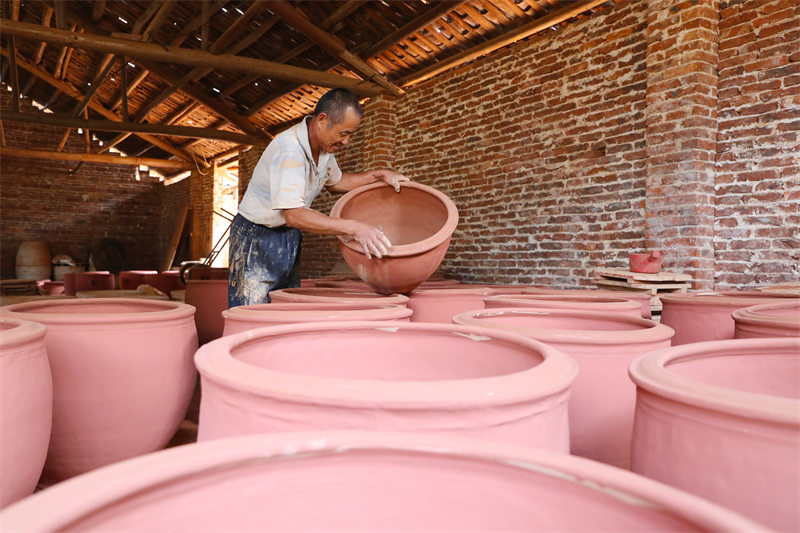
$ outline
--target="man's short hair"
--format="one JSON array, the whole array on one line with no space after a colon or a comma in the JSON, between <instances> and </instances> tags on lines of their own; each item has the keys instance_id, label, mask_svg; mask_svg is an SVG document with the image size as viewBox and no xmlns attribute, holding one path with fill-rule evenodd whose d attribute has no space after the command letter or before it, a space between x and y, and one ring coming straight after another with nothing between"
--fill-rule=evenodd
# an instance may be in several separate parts
<instances>
[{"instance_id":1,"label":"man's short hair","mask_svg":"<svg viewBox=\"0 0 800 533\"><path fill-rule=\"evenodd\" d=\"M363 111L356 95L347 89L339 88L335 88L325 93L318 101L313 116L317 116L324 112L329 117L333 124L339 124L344 120L347 109L352 108L360 118L363 117Z\"/></svg>"}]
</instances>

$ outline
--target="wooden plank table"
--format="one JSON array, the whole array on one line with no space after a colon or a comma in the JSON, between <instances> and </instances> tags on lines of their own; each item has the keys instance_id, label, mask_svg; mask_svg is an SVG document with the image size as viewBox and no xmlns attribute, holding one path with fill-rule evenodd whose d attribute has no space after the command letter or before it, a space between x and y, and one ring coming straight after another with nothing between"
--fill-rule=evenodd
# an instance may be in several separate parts
<instances>
[{"instance_id":1,"label":"wooden plank table","mask_svg":"<svg viewBox=\"0 0 800 533\"><path fill-rule=\"evenodd\" d=\"M686 274L670 272L662 272L655 274L639 273L621 269L596 269L594 273L598 288L607 290L645 292L651 294L651 312L659 313L662 307L658 294L663 293L685 293L691 286L691 276Z\"/></svg>"}]
</instances>

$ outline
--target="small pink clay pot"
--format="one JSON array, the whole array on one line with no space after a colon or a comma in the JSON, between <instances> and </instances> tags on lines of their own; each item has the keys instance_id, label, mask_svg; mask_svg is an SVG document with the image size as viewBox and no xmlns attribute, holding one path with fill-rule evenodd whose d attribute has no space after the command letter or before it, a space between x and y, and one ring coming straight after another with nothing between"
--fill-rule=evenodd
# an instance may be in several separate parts
<instances>
[{"instance_id":1,"label":"small pink clay pot","mask_svg":"<svg viewBox=\"0 0 800 533\"><path fill-rule=\"evenodd\" d=\"M151 270L133 270L131 271L121 271L119 274L119 285L121 290L135 290L140 285L145 283L144 279L146 275L155 275L159 272Z\"/></svg>"},{"instance_id":2,"label":"small pink clay pot","mask_svg":"<svg viewBox=\"0 0 800 533\"><path fill-rule=\"evenodd\" d=\"M198 335L199 343L204 344L222 336L224 325L223 311L228 309L228 280L216 279L202 280L188 279L185 297L185 303L196 307L195 319Z\"/></svg>"},{"instance_id":3,"label":"small pink clay pot","mask_svg":"<svg viewBox=\"0 0 800 533\"><path fill-rule=\"evenodd\" d=\"M39 294L47 296L56 296L60 295L64 293L64 281L57 281L43 280L37 285Z\"/></svg>"},{"instance_id":4,"label":"small pink clay pot","mask_svg":"<svg viewBox=\"0 0 800 533\"><path fill-rule=\"evenodd\" d=\"M365 290L319 287L311 288L293 288L270 291L271 303L329 303L375 305L407 305L409 297L399 294L385 295L379 294L371 290Z\"/></svg>"},{"instance_id":5,"label":"small pink clay pot","mask_svg":"<svg viewBox=\"0 0 800 533\"><path fill-rule=\"evenodd\" d=\"M451 199L440 191L416 182L402 183L399 193L386 183L376 182L353 190L342 196L335 204L330 213L332 217L357 220L381 228L393 245L389 252L381 258L367 259L359 243L339 237L342 256L353 271L366 283L382 293L408 293L430 277L439 266L449 246L450 240L458 222L458 211Z\"/></svg>"},{"instance_id":6,"label":"small pink clay pot","mask_svg":"<svg viewBox=\"0 0 800 533\"><path fill-rule=\"evenodd\" d=\"M92 531L163 531L182 532L213 531L618 531L767 531L764 527L700 498L625 471L563 454L470 439L401 433L340 431L247 436L181 446L107 467L45 490L0 513L0 520L8 530L49 532L69 530Z\"/></svg>"},{"instance_id":7,"label":"small pink clay pot","mask_svg":"<svg viewBox=\"0 0 800 533\"><path fill-rule=\"evenodd\" d=\"M422 322L450 324L454 315L471 310L484 309L484 299L496 294L494 290L485 287L467 288L460 286L456 288L428 289L419 289L413 292L410 296L408 307L414 311L411 322Z\"/></svg>"},{"instance_id":8,"label":"small pink clay pot","mask_svg":"<svg viewBox=\"0 0 800 533\"><path fill-rule=\"evenodd\" d=\"M646 253L633 253L629 254L629 269L633 272L655 274L659 273L661 269L663 257L660 251L654 251Z\"/></svg>"},{"instance_id":9,"label":"small pink clay pot","mask_svg":"<svg viewBox=\"0 0 800 533\"><path fill-rule=\"evenodd\" d=\"M200 441L250 433L313 430L356 429L421 431L478 437L568 452L567 396L578 369L574 361L555 349L515 334L453 325L363 321L359 322L325 322L268 327L224 337L202 347L194 359L201 376L202 394L198 437Z\"/></svg>"},{"instance_id":10,"label":"small pink clay pot","mask_svg":"<svg viewBox=\"0 0 800 533\"><path fill-rule=\"evenodd\" d=\"M742 339L696 343L653 352L635 361L630 368L630 374L637 386L637 400L632 452L632 469L636 472L704 497L778 530L800 531L800 514L797 506L800 498L800 381L797 374L800 361L800 338L781 339Z\"/></svg>"},{"instance_id":11,"label":"small pink clay pot","mask_svg":"<svg viewBox=\"0 0 800 533\"><path fill-rule=\"evenodd\" d=\"M0 317L0 473L0 509L33 493L43 468L50 438L52 418L52 380L45 344L46 327L38 323Z\"/></svg>"},{"instance_id":12,"label":"small pink clay pot","mask_svg":"<svg viewBox=\"0 0 800 533\"><path fill-rule=\"evenodd\" d=\"M783 303L763 304L736 310L732 314L735 323L734 338L795 337L800 337L800 302L785 302Z\"/></svg>"},{"instance_id":13,"label":"small pink clay pot","mask_svg":"<svg viewBox=\"0 0 800 533\"><path fill-rule=\"evenodd\" d=\"M331 321L357 321L370 320L385 321L389 320L394 321L398 320L408 322L413 311L404 306L390 305L336 304L271 303L246 306L238 306L222 312L225 322L223 334L225 336L260 327L300 323Z\"/></svg>"},{"instance_id":14,"label":"small pink clay pot","mask_svg":"<svg viewBox=\"0 0 800 533\"><path fill-rule=\"evenodd\" d=\"M173 290L183 290L187 287L180 280L180 271L164 271L156 274L148 274L144 276L144 283L153 287L170 297Z\"/></svg>"},{"instance_id":15,"label":"small pink clay pot","mask_svg":"<svg viewBox=\"0 0 800 533\"><path fill-rule=\"evenodd\" d=\"M790 298L795 302L800 302L798 295L749 291L729 291L724 293L692 293L672 294L660 296L662 306L661 322L673 328L676 332L672 342L673 346L704 341L733 339L736 325L731 314L738 309L762 304L777 303Z\"/></svg>"},{"instance_id":16,"label":"small pink clay pot","mask_svg":"<svg viewBox=\"0 0 800 533\"><path fill-rule=\"evenodd\" d=\"M620 298L613 298L602 296L576 295L564 295L509 294L501 296L492 296L485 299L485 305L486 309L518 307L546 309L567 309L583 311L591 311L602 314L621 314L641 318L641 305L637 302Z\"/></svg>"},{"instance_id":17,"label":"small pink clay pot","mask_svg":"<svg viewBox=\"0 0 800 533\"><path fill-rule=\"evenodd\" d=\"M454 323L475 327L484 327L518 333L545 343L572 357L579 365L580 371L571 389L569 402L570 440L571 453L623 468L630 468L630 451L635 403L635 387L628 377L628 366L637 357L650 351L670 346L670 339L674 333L671 328L640 317L607 313L603 315L590 311L547 309L500 308L469 312L453 317Z\"/></svg>"},{"instance_id":18,"label":"small pink clay pot","mask_svg":"<svg viewBox=\"0 0 800 533\"><path fill-rule=\"evenodd\" d=\"M66 273L64 276L64 294L74 296L80 291L101 290L113 290L115 286L115 280L114 275L106 271L93 271L91 272L78 272Z\"/></svg>"},{"instance_id":19,"label":"small pink clay pot","mask_svg":"<svg viewBox=\"0 0 800 533\"><path fill-rule=\"evenodd\" d=\"M195 372L191 359L197 347L197 338L193 320L194 308L177 302L137 299L78 299L52 300L11 305L0 310L0 317L36 321L47 325L46 344L53 380L53 423L49 449L42 479L45 484L56 482L117 461L163 448L176 431L187 410L195 382Z\"/></svg>"},{"instance_id":20,"label":"small pink clay pot","mask_svg":"<svg viewBox=\"0 0 800 533\"><path fill-rule=\"evenodd\" d=\"M539 294L572 295L585 295L595 297L599 297L622 298L638 302L641 307L641 317L648 319L652 318L652 314L650 305L651 301L651 297L648 292L606 290L584 289L559 289L537 288L531 288L523 291L523 294Z\"/></svg>"}]
</instances>

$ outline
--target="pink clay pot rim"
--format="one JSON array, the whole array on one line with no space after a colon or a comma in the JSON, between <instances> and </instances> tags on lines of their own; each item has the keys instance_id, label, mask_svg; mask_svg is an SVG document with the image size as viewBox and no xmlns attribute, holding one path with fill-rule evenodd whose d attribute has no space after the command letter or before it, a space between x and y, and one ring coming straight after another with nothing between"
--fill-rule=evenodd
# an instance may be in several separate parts
<instances>
[{"instance_id":1,"label":"pink clay pot rim","mask_svg":"<svg viewBox=\"0 0 800 533\"><path fill-rule=\"evenodd\" d=\"M710 531L769 531L766 527L725 508L683 491L622 469L575 456L499 442L493 442L457 436L439 436L434 434L340 430L336 431L245 435L212 440L159 451L112 464L60 483L12 505L1 512L2 523L10 530L51 531L69 529L71 525L102 510L123 503L133 495L142 494L184 479L265 464L361 452L410 453L445 459L452 457L463 458L530 471L596 491L634 507L645 506L680 516L698 528Z\"/></svg>"},{"instance_id":2,"label":"pink clay pot rim","mask_svg":"<svg viewBox=\"0 0 800 533\"><path fill-rule=\"evenodd\" d=\"M193 284L228 284L230 280L226 279L215 279L205 280L199 279L195 280L191 279L186 279L186 285Z\"/></svg>"},{"instance_id":3,"label":"pink clay pot rim","mask_svg":"<svg viewBox=\"0 0 800 533\"><path fill-rule=\"evenodd\" d=\"M456 296L463 295L469 296L472 295L493 296L498 294L496 290L486 287L469 287L465 288L459 287L445 287L441 288L429 288L415 289L410 295L415 298L424 297Z\"/></svg>"},{"instance_id":4,"label":"pink clay pot rim","mask_svg":"<svg viewBox=\"0 0 800 533\"><path fill-rule=\"evenodd\" d=\"M539 309L514 307L474 310L454 315L452 321L457 324L514 332L535 338L543 342L568 342L573 344L600 345L610 345L648 343L670 340L674 335L674 330L669 326L639 317L614 313L600 315L595 311L568 309L543 308ZM524 327L498 323L489 326L478 317L504 316L505 315L552 315L566 317L601 319L621 323L626 323L647 326L637 330L568 330L548 328Z\"/></svg>"},{"instance_id":5,"label":"pink clay pot rim","mask_svg":"<svg viewBox=\"0 0 800 533\"><path fill-rule=\"evenodd\" d=\"M331 302L335 299L341 303L347 303L358 304L374 302L380 302L384 305L405 305L409 300L407 296L400 294L382 295L376 292L356 289L346 289L315 287L308 287L304 288L293 288L276 290L271 292L271 294L278 293L292 297L297 297L296 303L311 303L303 298L311 297L319 300L321 304L327 300ZM322 293L335 292L339 290L343 296L321 296ZM358 297L358 294L367 294L367 297ZM277 302L280 303L291 303L289 302Z\"/></svg>"},{"instance_id":6,"label":"pink clay pot rim","mask_svg":"<svg viewBox=\"0 0 800 533\"><path fill-rule=\"evenodd\" d=\"M740 417L744 416L792 426L800 426L800 400L742 391L705 383L682 376L670 371L666 366L671 363L709 357L745 355L754 352L783 352L791 349L800 354L800 338L761 338L708 341L681 345L654 351L637 358L629 366L629 375L637 386L654 394L685 404L723 412Z\"/></svg>"},{"instance_id":7,"label":"pink clay pot rim","mask_svg":"<svg viewBox=\"0 0 800 533\"><path fill-rule=\"evenodd\" d=\"M671 304L691 304L696 302L709 304L714 304L733 307L751 306L764 303L773 303L776 299L793 298L800 300L800 295L789 293L757 293L753 290L753 296L736 296L729 293L727 294L712 292L684 293L676 293L659 295L659 299L663 302L667 302Z\"/></svg>"},{"instance_id":8,"label":"pink clay pot rim","mask_svg":"<svg viewBox=\"0 0 800 533\"><path fill-rule=\"evenodd\" d=\"M18 319L57 324L65 324L88 323L96 324L117 323L129 323L134 320L138 324L192 317L196 311L194 307L177 301L139 298L73 298L63 301L57 300L45 300L13 304L0 308L0 315L10 316ZM110 314L80 313L75 309L66 310L62 313L40 313L33 311L38 308L57 306L68 306L95 305L97 304L109 305L114 304L127 304L143 307L162 307L164 310Z\"/></svg>"},{"instance_id":9,"label":"pink clay pot rim","mask_svg":"<svg viewBox=\"0 0 800 533\"><path fill-rule=\"evenodd\" d=\"M299 303L275 303L238 306L222 311L224 319L233 319L240 322L262 323L267 322L286 322L287 318L301 322L309 318L314 318L325 312L328 312L327 320L348 320L347 315L337 317L337 312L369 311L370 315L382 320L409 318L414 311L403 305L384 305L324 303Z\"/></svg>"},{"instance_id":10,"label":"pink clay pot rim","mask_svg":"<svg viewBox=\"0 0 800 533\"><path fill-rule=\"evenodd\" d=\"M633 300L622 298L613 298L605 296L572 295L522 294L512 294L510 295L499 295L486 298L485 301L506 303L519 302L530 302L534 305L537 301L554 302L560 302L576 304L586 304L587 308L595 307L599 309L606 309L612 312L617 309L622 310L632 310L641 308L641 304Z\"/></svg>"},{"instance_id":11,"label":"pink clay pot rim","mask_svg":"<svg viewBox=\"0 0 800 533\"><path fill-rule=\"evenodd\" d=\"M401 182L401 188L410 188L420 190L429 194L439 200L445 207L447 211L447 219L444 225L433 235L421 241L409 244L393 246L389 253L383 257L401 257L415 255L433 249L448 240L457 227L459 217L456 205L448 196L434 188L415 182ZM330 212L330 217L341 218L341 212L347 202L356 196L368 191L383 187L391 187L383 182L376 182L355 189L345 194L336 201ZM363 255L362 247L353 241L345 241L342 236L337 236L340 241L349 248Z\"/></svg>"},{"instance_id":12,"label":"pink clay pot rim","mask_svg":"<svg viewBox=\"0 0 800 533\"><path fill-rule=\"evenodd\" d=\"M204 376L230 387L256 394L277 394L294 402L372 408L377 406L410 409L430 409L432 405L443 406L445 399L449 408L504 405L531 401L533 391L542 398L556 395L566 391L578 374L578 365L573 360L554 348L540 342L516 334L471 327L433 323L354 321L269 326L246 331L218 339L201 347L195 354L195 366ZM524 371L482 378L443 380L397 380L334 378L271 370L243 362L231 355L232 350L271 337L282 337L300 333L325 331L370 330L396 334L400 331L431 331L468 338L474 342L501 341L517 345L528 351L533 351L544 357L542 362Z\"/></svg>"},{"instance_id":13,"label":"pink clay pot rim","mask_svg":"<svg viewBox=\"0 0 800 533\"><path fill-rule=\"evenodd\" d=\"M14 328L2 330L0 336L0 349L1 347L0 356L5 356L12 355L14 353L5 351L19 345L25 344L45 336L47 329L45 325L40 323L0 315L0 324L13 324Z\"/></svg>"},{"instance_id":14,"label":"pink clay pot rim","mask_svg":"<svg viewBox=\"0 0 800 533\"><path fill-rule=\"evenodd\" d=\"M792 329L800 329L800 301L796 302L783 302L767 304L761 304L735 310L732 315L736 322L741 323L764 326L772 328L777 327ZM773 310L792 309L797 308L797 314L793 315L779 315L763 314L764 311Z\"/></svg>"}]
</instances>

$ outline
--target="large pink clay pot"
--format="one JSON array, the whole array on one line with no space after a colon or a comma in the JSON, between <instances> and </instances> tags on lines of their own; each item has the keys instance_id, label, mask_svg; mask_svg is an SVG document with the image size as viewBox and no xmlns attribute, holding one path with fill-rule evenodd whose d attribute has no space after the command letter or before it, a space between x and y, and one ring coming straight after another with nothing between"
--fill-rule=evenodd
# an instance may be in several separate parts
<instances>
[{"instance_id":1,"label":"large pink clay pot","mask_svg":"<svg viewBox=\"0 0 800 533\"><path fill-rule=\"evenodd\" d=\"M569 403L570 447L572 453L624 468L630 468L630 451L635 403L635 387L628 377L628 366L637 357L650 351L670 346L670 339L674 333L671 328L640 317L608 313L601 315L593 311L550 309L499 308L465 313L454 317L454 323L475 327L487 327L519 333L547 344L569 355L579 364L580 372L572 387Z\"/></svg>"},{"instance_id":2,"label":"large pink clay pot","mask_svg":"<svg viewBox=\"0 0 800 533\"><path fill-rule=\"evenodd\" d=\"M182 446L117 464L50 488L0 513L0 520L7 530L49 532L70 530L115 532L280 531L527 531L543 532L564 531L765 531L764 527L694 496L625 471L567 455L492 442L430 435L342 431L245 436Z\"/></svg>"},{"instance_id":3,"label":"large pink clay pot","mask_svg":"<svg viewBox=\"0 0 800 533\"><path fill-rule=\"evenodd\" d=\"M228 279L213 279L203 280L189 279L186 284L185 303L196 307L195 319L198 335L199 343L204 344L222 336L224 325L223 311L228 309Z\"/></svg>"},{"instance_id":4,"label":"large pink clay pot","mask_svg":"<svg viewBox=\"0 0 800 533\"><path fill-rule=\"evenodd\" d=\"M148 274L144 276L144 283L153 287L170 297L173 290L183 290L186 288L184 284L181 280L179 271L165 271L155 274Z\"/></svg>"},{"instance_id":5,"label":"large pink clay pot","mask_svg":"<svg viewBox=\"0 0 800 533\"><path fill-rule=\"evenodd\" d=\"M585 311L591 311L602 314L621 314L641 318L641 305L637 302L620 298L613 298L602 296L576 295L512 294L498 296L492 296L485 299L485 305L486 309L517 307L547 309L561 309Z\"/></svg>"},{"instance_id":6,"label":"large pink clay pot","mask_svg":"<svg viewBox=\"0 0 800 533\"><path fill-rule=\"evenodd\" d=\"M192 394L195 378L192 356L198 347L193 318L194 308L177 302L139 299L78 299L50 300L11 305L0 310L0 317L39 321L47 326L46 345L53 378L53 428L43 478L45 483L56 482L117 461L163 448L174 434L185 414Z\"/></svg>"},{"instance_id":7,"label":"large pink clay pot","mask_svg":"<svg viewBox=\"0 0 800 533\"><path fill-rule=\"evenodd\" d=\"M586 289L557 289L541 288L532 287L532 288L523 290L523 294L587 295L594 297L601 297L622 298L639 302L641 309L641 317L648 319L652 318L651 303L652 298L648 292L641 292L630 290L608 290Z\"/></svg>"},{"instance_id":8,"label":"large pink clay pot","mask_svg":"<svg viewBox=\"0 0 800 533\"><path fill-rule=\"evenodd\" d=\"M66 273L64 276L64 294L74 296L77 292L95 290L113 290L115 285L115 280L114 275L106 271L93 271L91 272L78 272Z\"/></svg>"},{"instance_id":9,"label":"large pink clay pot","mask_svg":"<svg viewBox=\"0 0 800 533\"><path fill-rule=\"evenodd\" d=\"M483 285L496 291L497 295L514 294L523 294L524 291L528 289L545 289L548 287L544 285L528 284L522 284L518 285L512 284L486 284Z\"/></svg>"},{"instance_id":10,"label":"large pink clay pot","mask_svg":"<svg viewBox=\"0 0 800 533\"><path fill-rule=\"evenodd\" d=\"M201 376L202 391L198 440L207 440L249 433L311 430L356 429L422 431L486 438L567 452L569 445L567 402L570 386L577 373L577 364L556 349L515 334L453 325L363 321L359 322L325 322L261 328L222 338L201 347L194 359Z\"/></svg>"},{"instance_id":11,"label":"large pink clay pot","mask_svg":"<svg viewBox=\"0 0 800 533\"><path fill-rule=\"evenodd\" d=\"M159 272L151 270L133 270L131 271L121 271L119 274L119 285L121 290L136 290L138 286L145 283L145 275L155 275Z\"/></svg>"},{"instance_id":12,"label":"large pink clay pot","mask_svg":"<svg viewBox=\"0 0 800 533\"><path fill-rule=\"evenodd\" d=\"M736 310L732 314L735 324L734 338L790 337L800 337L800 302L790 302L763 304Z\"/></svg>"},{"instance_id":13,"label":"large pink clay pot","mask_svg":"<svg viewBox=\"0 0 800 533\"><path fill-rule=\"evenodd\" d=\"M688 293L664 295L660 297L662 304L661 322L673 328L676 332L672 342L674 346L696 342L730 339L734 338L735 324L731 314L738 309L761 304L776 303L789 298L796 302L800 302L798 295L752 291L730 291L722 293Z\"/></svg>"},{"instance_id":14,"label":"large pink clay pot","mask_svg":"<svg viewBox=\"0 0 800 533\"><path fill-rule=\"evenodd\" d=\"M108 290L86 291L81 291L76 293L76 297L81 298L138 298L162 300L169 300L169 296L158 294L150 294L136 290L123 290Z\"/></svg>"},{"instance_id":15,"label":"large pink clay pot","mask_svg":"<svg viewBox=\"0 0 800 533\"><path fill-rule=\"evenodd\" d=\"M271 303L331 303L377 305L406 305L409 301L408 297L400 294L385 295L377 293L371 290L365 290L321 287L311 288L293 288L270 291Z\"/></svg>"},{"instance_id":16,"label":"large pink clay pot","mask_svg":"<svg viewBox=\"0 0 800 533\"><path fill-rule=\"evenodd\" d=\"M466 288L461 286L454 288L430 289L418 289L411 294L408 305L414 312L411 318L412 322L426 322L451 324L453 316L470 310L483 309L485 306L484 302L485 298L495 295L495 291L486 287Z\"/></svg>"},{"instance_id":17,"label":"large pink clay pot","mask_svg":"<svg viewBox=\"0 0 800 533\"><path fill-rule=\"evenodd\" d=\"M46 327L42 324L3 317L0 319L0 508L33 493L45 462L51 429L52 415L52 379L45 344Z\"/></svg>"},{"instance_id":18,"label":"large pink clay pot","mask_svg":"<svg viewBox=\"0 0 800 533\"><path fill-rule=\"evenodd\" d=\"M359 243L340 237L340 249L345 260L354 272L366 283L382 293L408 293L430 277L439 266L449 246L450 240L458 222L458 211L451 199L436 189L414 182L401 184L400 193L385 183L379 182L360 187L347 193L336 202L331 211L332 217L358 220L381 228L393 245L389 252L381 258L367 259Z\"/></svg>"},{"instance_id":19,"label":"large pink clay pot","mask_svg":"<svg viewBox=\"0 0 800 533\"><path fill-rule=\"evenodd\" d=\"M330 321L359 321L363 320L392 321L398 320L407 322L414 311L404 306L396 305L375 305L330 303L316 304L292 303L271 303L246 306L238 306L222 312L225 321L223 335L230 335L261 327L299 323Z\"/></svg>"},{"instance_id":20,"label":"large pink clay pot","mask_svg":"<svg viewBox=\"0 0 800 533\"><path fill-rule=\"evenodd\" d=\"M800 474L800 338L771 339L760 338L702 342L649 353L631 364L630 373L638 388L633 444L632 469L636 472L704 497L779 530L800 531Z\"/></svg>"}]
</instances>

